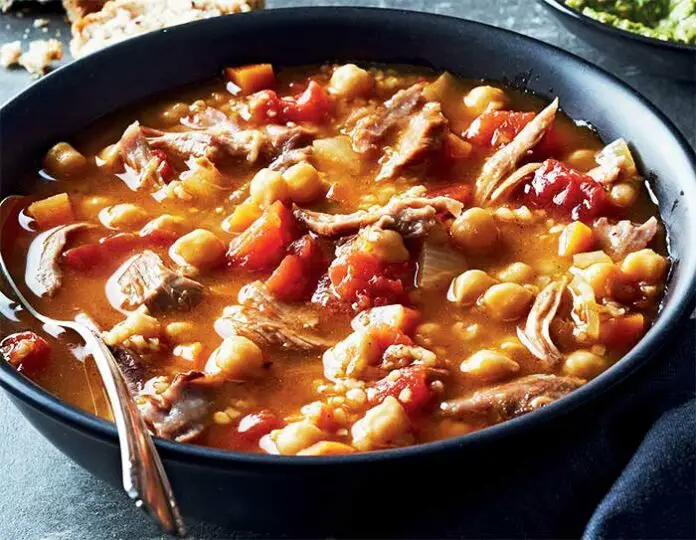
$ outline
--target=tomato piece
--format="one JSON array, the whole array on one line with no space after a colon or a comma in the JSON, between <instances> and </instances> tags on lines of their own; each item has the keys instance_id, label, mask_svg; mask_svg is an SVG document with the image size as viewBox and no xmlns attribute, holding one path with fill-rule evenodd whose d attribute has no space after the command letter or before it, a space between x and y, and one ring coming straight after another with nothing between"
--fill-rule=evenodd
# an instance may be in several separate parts
<instances>
[{"instance_id":1,"label":"tomato piece","mask_svg":"<svg viewBox=\"0 0 696 540\"><path fill-rule=\"evenodd\" d=\"M332 101L330 97L323 87L314 81L310 81L306 89L300 96L295 99L289 98L283 100L283 111L285 119L295 122L311 122L318 123L329 113L332 107Z\"/></svg>"},{"instance_id":2,"label":"tomato piece","mask_svg":"<svg viewBox=\"0 0 696 540\"><path fill-rule=\"evenodd\" d=\"M26 331L9 335L0 342L0 354L18 371L28 373L36 372L46 366L50 359L51 353L51 347L45 340L33 332Z\"/></svg>"},{"instance_id":3,"label":"tomato piece","mask_svg":"<svg viewBox=\"0 0 696 540\"><path fill-rule=\"evenodd\" d=\"M288 251L290 252L266 281L266 285L271 293L279 299L286 301L295 301L309 297L316 286L318 280L328 265L326 256L316 240L309 235L305 235L290 246Z\"/></svg>"},{"instance_id":4,"label":"tomato piece","mask_svg":"<svg viewBox=\"0 0 696 540\"><path fill-rule=\"evenodd\" d=\"M412 282L412 269L410 263L398 263L386 264L377 255L361 252L351 252L334 260L328 270L329 279L335 292L341 299L354 305L354 309L359 310L366 309L373 306L407 302L406 289L404 283Z\"/></svg>"},{"instance_id":5,"label":"tomato piece","mask_svg":"<svg viewBox=\"0 0 696 540\"><path fill-rule=\"evenodd\" d=\"M498 111L485 112L475 119L466 131L465 136L468 141L474 144L482 146L491 146L495 147L502 146L513 140L520 131L535 117L535 113L531 112Z\"/></svg>"},{"instance_id":6,"label":"tomato piece","mask_svg":"<svg viewBox=\"0 0 696 540\"><path fill-rule=\"evenodd\" d=\"M282 100L278 96L276 92L272 90L264 90L251 95L248 101L249 111L253 121L260 124L271 123L284 123L283 110L284 105Z\"/></svg>"},{"instance_id":7,"label":"tomato piece","mask_svg":"<svg viewBox=\"0 0 696 540\"><path fill-rule=\"evenodd\" d=\"M538 208L555 209L574 220L590 221L608 210L609 206L608 198L602 186L586 174L580 172L557 160L550 159L545 161L535 173L533 178L522 186L523 198L526 204Z\"/></svg>"},{"instance_id":8,"label":"tomato piece","mask_svg":"<svg viewBox=\"0 0 696 540\"><path fill-rule=\"evenodd\" d=\"M160 161L158 168L160 175L165 182L169 182L174 178L175 172L173 167L166 152L160 149L153 149L152 154L156 156Z\"/></svg>"},{"instance_id":9,"label":"tomato piece","mask_svg":"<svg viewBox=\"0 0 696 540\"><path fill-rule=\"evenodd\" d=\"M62 256L62 259L65 264L73 269L82 271L91 269L101 263L103 259L101 247L95 244L86 244L65 251Z\"/></svg>"},{"instance_id":10,"label":"tomato piece","mask_svg":"<svg viewBox=\"0 0 696 540\"><path fill-rule=\"evenodd\" d=\"M634 313L626 316L607 319L600 324L600 342L611 348L622 350L627 350L637 344L643 336L646 328L644 315L638 313Z\"/></svg>"},{"instance_id":11,"label":"tomato piece","mask_svg":"<svg viewBox=\"0 0 696 540\"><path fill-rule=\"evenodd\" d=\"M128 252L138 247L142 244L142 239L138 236L132 233L117 233L110 236L104 237L99 240L99 244L104 252L107 254L120 254Z\"/></svg>"},{"instance_id":12,"label":"tomato piece","mask_svg":"<svg viewBox=\"0 0 696 540\"><path fill-rule=\"evenodd\" d=\"M472 186L468 184L456 184L449 186L435 189L428 191L428 197L446 196L459 201L466 205L471 201L472 193Z\"/></svg>"},{"instance_id":13,"label":"tomato piece","mask_svg":"<svg viewBox=\"0 0 696 540\"><path fill-rule=\"evenodd\" d=\"M269 433L274 429L281 427L281 423L277 416L269 410L265 409L247 415L241 419L237 427L238 434L244 438L247 442L253 442L257 441L263 436Z\"/></svg>"},{"instance_id":14,"label":"tomato piece","mask_svg":"<svg viewBox=\"0 0 696 540\"><path fill-rule=\"evenodd\" d=\"M166 247L174 243L179 237L179 235L173 231L169 231L161 229L151 229L143 234L142 232L140 236L155 245Z\"/></svg>"},{"instance_id":15,"label":"tomato piece","mask_svg":"<svg viewBox=\"0 0 696 540\"><path fill-rule=\"evenodd\" d=\"M278 264L284 257L286 250L297 234L297 227L295 219L291 211L281 201L276 201L242 233L231 241L227 255L231 265L253 270L262 270L270 268Z\"/></svg>"},{"instance_id":16,"label":"tomato piece","mask_svg":"<svg viewBox=\"0 0 696 540\"><path fill-rule=\"evenodd\" d=\"M381 403L389 396L396 398L408 413L412 413L422 408L427 404L431 397L432 393L428 385L427 374L425 370L422 366L410 366L408 367L399 369L397 377L391 376L385 377L376 382L374 386L375 392L371 402L375 404Z\"/></svg>"}]
</instances>

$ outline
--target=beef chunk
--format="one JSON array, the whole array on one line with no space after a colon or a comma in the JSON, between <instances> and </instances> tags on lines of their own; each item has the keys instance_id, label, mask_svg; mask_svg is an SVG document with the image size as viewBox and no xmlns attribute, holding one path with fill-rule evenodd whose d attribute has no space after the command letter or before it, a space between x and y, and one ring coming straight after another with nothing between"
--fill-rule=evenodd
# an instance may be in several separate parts
<instances>
[{"instance_id":1,"label":"beef chunk","mask_svg":"<svg viewBox=\"0 0 696 540\"><path fill-rule=\"evenodd\" d=\"M87 223L81 222L68 225L59 226L42 233L35 238L28 251L25 278L26 283L32 292L38 296L53 296L62 285L62 271L59 265L59 261L67 241L68 236L72 233L90 227Z\"/></svg>"},{"instance_id":2,"label":"beef chunk","mask_svg":"<svg viewBox=\"0 0 696 540\"><path fill-rule=\"evenodd\" d=\"M394 128L404 122L423 100L422 93L424 85L420 82L398 92L381 106L359 119L351 133L352 145L355 151L362 153L376 149L379 142Z\"/></svg>"},{"instance_id":3,"label":"beef chunk","mask_svg":"<svg viewBox=\"0 0 696 540\"><path fill-rule=\"evenodd\" d=\"M640 225L635 224L628 220L623 220L613 225L605 218L600 218L595 221L594 226L595 233L602 248L616 260L620 260L630 253L644 249L652 240L657 233L658 229L658 222L655 217L651 217L644 224Z\"/></svg>"},{"instance_id":4,"label":"beef chunk","mask_svg":"<svg viewBox=\"0 0 696 540\"><path fill-rule=\"evenodd\" d=\"M405 238L421 237L436 223L435 216L439 213L446 213L456 217L461 213L463 206L460 202L447 196L425 197L425 189L421 187L415 187L400 195L393 197L385 206L375 206L367 210L360 210L351 214L329 214L307 210L294 206L294 216L311 231L322 236L343 236L353 234L362 228L379 222L382 228L398 230Z\"/></svg>"},{"instance_id":5,"label":"beef chunk","mask_svg":"<svg viewBox=\"0 0 696 540\"><path fill-rule=\"evenodd\" d=\"M392 178L398 175L403 169L420 162L435 151L440 149L448 130L448 121L442 114L440 104L432 102L426 104L420 112L411 117L407 126L400 135L394 151L382 167L375 180L382 180Z\"/></svg>"},{"instance_id":6,"label":"beef chunk","mask_svg":"<svg viewBox=\"0 0 696 540\"><path fill-rule=\"evenodd\" d=\"M317 318L306 308L279 302L267 290L264 284L258 281L249 284L241 289L238 298L240 305L229 306L223 310L223 315L215 323L215 329L220 336L224 338L239 334L250 339L260 346L281 348L293 350L307 350L325 349L333 345L332 341L322 338L309 328L318 324Z\"/></svg>"},{"instance_id":7,"label":"beef chunk","mask_svg":"<svg viewBox=\"0 0 696 540\"><path fill-rule=\"evenodd\" d=\"M441 411L445 416L466 419L481 417L494 422L501 422L535 410L547 404L560 398L583 385L586 381L578 378L543 374L531 375L506 383L474 392L471 396L441 403Z\"/></svg>"},{"instance_id":8,"label":"beef chunk","mask_svg":"<svg viewBox=\"0 0 696 540\"><path fill-rule=\"evenodd\" d=\"M121 310L133 310L144 303L152 313L176 310L187 311L199 303L202 298L203 287L200 283L180 275L166 267L159 256L154 252L147 250L126 261L107 282L107 296L114 307Z\"/></svg>"}]
</instances>

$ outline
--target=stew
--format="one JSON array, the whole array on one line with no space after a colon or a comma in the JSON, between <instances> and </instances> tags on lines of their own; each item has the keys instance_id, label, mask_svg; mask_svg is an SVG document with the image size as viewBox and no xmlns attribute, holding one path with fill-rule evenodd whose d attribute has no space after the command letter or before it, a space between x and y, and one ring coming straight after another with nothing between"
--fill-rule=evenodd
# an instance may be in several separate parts
<instances>
[{"instance_id":1,"label":"stew","mask_svg":"<svg viewBox=\"0 0 696 540\"><path fill-rule=\"evenodd\" d=\"M160 437L231 450L312 456L387 449L466 434L539 408L573 391L612 366L641 339L657 315L669 266L664 229L629 145L622 138L605 145L587 124L573 122L553 103L516 90L403 66L326 65L280 70L261 64L227 68L222 78L114 115L47 151L42 169L27 174L28 196L4 229L3 248L14 274L21 277L32 304L48 316L81 320L101 332L120 364L149 427ZM25 375L65 400L108 419L111 415L88 351L64 336L53 335L3 307L3 313L22 322L4 321L3 357Z\"/></svg>"}]
</instances>

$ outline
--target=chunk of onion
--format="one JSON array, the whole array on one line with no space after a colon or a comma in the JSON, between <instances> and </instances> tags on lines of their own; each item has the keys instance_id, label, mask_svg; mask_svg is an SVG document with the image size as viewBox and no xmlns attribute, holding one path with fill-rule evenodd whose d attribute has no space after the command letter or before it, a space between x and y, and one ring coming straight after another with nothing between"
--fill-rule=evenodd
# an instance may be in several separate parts
<instances>
[{"instance_id":1,"label":"chunk of onion","mask_svg":"<svg viewBox=\"0 0 696 540\"><path fill-rule=\"evenodd\" d=\"M452 279L460 274L468 268L466 257L447 244L437 244L431 241L425 240L418 263L416 275L416 287L430 289L448 285Z\"/></svg>"}]
</instances>

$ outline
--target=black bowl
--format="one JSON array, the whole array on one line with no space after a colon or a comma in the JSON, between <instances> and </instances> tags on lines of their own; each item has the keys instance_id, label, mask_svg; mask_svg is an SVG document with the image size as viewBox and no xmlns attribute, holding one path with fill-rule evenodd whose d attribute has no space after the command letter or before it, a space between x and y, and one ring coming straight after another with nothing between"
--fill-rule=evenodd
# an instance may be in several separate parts
<instances>
[{"instance_id":1,"label":"black bowl","mask_svg":"<svg viewBox=\"0 0 696 540\"><path fill-rule=\"evenodd\" d=\"M696 167L693 152L669 120L637 93L608 74L567 53L521 35L464 20L412 12L345 8L303 8L272 11L212 19L149 34L123 43L69 65L44 78L0 109L0 166L2 197L19 190L16 180L55 140L62 140L99 117L161 91L208 78L224 66L262 61L285 65L351 60L412 63L447 70L469 77L503 81L524 80L528 89L547 96L558 95L568 115L591 122L607 141L622 136L631 141L645 169L657 178L653 185L671 240L670 250L675 262L661 316L636 348L604 374L567 397L539 411L471 435L418 446L373 453L321 458L302 458L232 453L160 440L156 442L185 514L250 528L314 531L360 530L375 534L375 515L386 525L419 513L430 502L440 505L447 502L430 494L433 483L447 475L437 489L456 483L459 490L475 494L490 482L494 471L507 478L518 473L510 448L518 460L524 449L546 444L554 432L582 410L596 420L587 403L622 380L653 356L690 307L696 288L696 206L686 201L696 201ZM2 362L0 382L25 417L57 447L92 473L118 486L120 478L116 431L112 425L58 400ZM466 476L466 481L449 481L456 473ZM419 512L403 512L417 502ZM384 515L395 507L399 514Z\"/></svg>"},{"instance_id":2,"label":"black bowl","mask_svg":"<svg viewBox=\"0 0 696 540\"><path fill-rule=\"evenodd\" d=\"M571 32L579 36L597 49L606 54L609 62L617 66L625 67L627 63L634 65L643 71L674 79L685 80L696 80L696 45L683 44L646 37L602 23L569 7L561 0L539 0L556 18L565 27Z\"/></svg>"}]
</instances>

